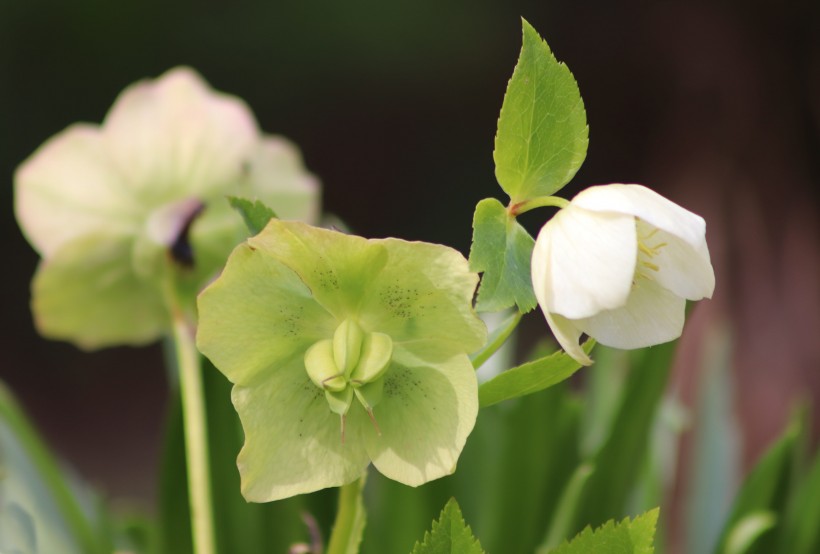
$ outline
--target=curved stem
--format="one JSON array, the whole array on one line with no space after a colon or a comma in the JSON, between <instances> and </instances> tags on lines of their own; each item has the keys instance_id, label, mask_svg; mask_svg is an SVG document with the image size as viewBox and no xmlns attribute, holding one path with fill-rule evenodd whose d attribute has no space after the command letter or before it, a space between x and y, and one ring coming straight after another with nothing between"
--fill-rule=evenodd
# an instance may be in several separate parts
<instances>
[{"instance_id":1,"label":"curved stem","mask_svg":"<svg viewBox=\"0 0 820 554\"><path fill-rule=\"evenodd\" d=\"M472 362L474 369L478 369L496 352L500 349L507 340L518 325L523 315L522 311L517 311L504 322L499 329L496 329L490 337L490 342L481 350L472 357Z\"/></svg>"},{"instance_id":2,"label":"curved stem","mask_svg":"<svg viewBox=\"0 0 820 554\"><path fill-rule=\"evenodd\" d=\"M362 492L364 487L365 475L355 481L341 487L339 491L338 509L328 546L327 554L354 554L358 552L364 528L366 515L362 498Z\"/></svg>"},{"instance_id":3,"label":"curved stem","mask_svg":"<svg viewBox=\"0 0 820 554\"><path fill-rule=\"evenodd\" d=\"M201 368L199 354L195 346L194 329L187 322L182 311L174 307L173 312L173 335L179 372L179 379L182 402L191 521L194 554L216 554L207 432L207 425Z\"/></svg>"},{"instance_id":4,"label":"curved stem","mask_svg":"<svg viewBox=\"0 0 820 554\"><path fill-rule=\"evenodd\" d=\"M530 210L541 207L554 207L563 208L567 207L570 203L569 201L563 198L555 196L544 196L531 199L508 206L508 211L511 216L515 217Z\"/></svg>"}]
</instances>

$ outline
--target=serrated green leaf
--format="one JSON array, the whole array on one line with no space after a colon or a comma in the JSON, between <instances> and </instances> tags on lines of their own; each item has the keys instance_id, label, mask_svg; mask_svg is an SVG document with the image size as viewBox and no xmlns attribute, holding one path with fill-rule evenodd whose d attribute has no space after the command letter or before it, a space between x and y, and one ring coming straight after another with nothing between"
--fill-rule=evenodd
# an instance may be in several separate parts
<instances>
[{"instance_id":1,"label":"serrated green leaf","mask_svg":"<svg viewBox=\"0 0 820 554\"><path fill-rule=\"evenodd\" d=\"M259 200L252 201L248 199L234 196L228 196L228 201L233 208L239 212L252 235L258 234L267 224L271 219L277 217L274 211L269 207Z\"/></svg>"},{"instance_id":2,"label":"serrated green leaf","mask_svg":"<svg viewBox=\"0 0 820 554\"><path fill-rule=\"evenodd\" d=\"M534 240L498 200L490 197L477 203L473 225L473 241L469 259L471 271L483 272L477 299L476 309L481 312L497 312L516 304L521 312L526 313L535 307L536 301L531 282L530 266Z\"/></svg>"},{"instance_id":3,"label":"serrated green leaf","mask_svg":"<svg viewBox=\"0 0 820 554\"><path fill-rule=\"evenodd\" d=\"M627 518L616 524L611 520L594 531L589 527L585 528L582 532L570 541L548 551L551 554L652 554L654 550L654 535L659 512L656 508L631 520Z\"/></svg>"},{"instance_id":4,"label":"serrated green leaf","mask_svg":"<svg viewBox=\"0 0 820 554\"><path fill-rule=\"evenodd\" d=\"M507 88L498 123L494 153L496 179L514 203L540 196L551 195L569 182L581 165L585 157L588 143L588 129L584 107L576 81L565 64L558 62L547 45L529 23L523 20L523 42L519 59Z\"/></svg>"},{"instance_id":5,"label":"serrated green leaf","mask_svg":"<svg viewBox=\"0 0 820 554\"><path fill-rule=\"evenodd\" d=\"M483 554L484 552L478 540L474 537L470 528L464 521L459 507L455 499L451 498L445 506L438 520L433 522L432 530L426 533L422 543L417 542L411 554Z\"/></svg>"},{"instance_id":6,"label":"serrated green leaf","mask_svg":"<svg viewBox=\"0 0 820 554\"><path fill-rule=\"evenodd\" d=\"M550 355L540 359L517 366L502 373L479 386L479 401L482 408L495 404L502 401L538 392L561 382L569 377L583 366L563 351L557 351ZM588 354L595 345L594 339L589 339L583 344L584 351Z\"/></svg>"}]
</instances>

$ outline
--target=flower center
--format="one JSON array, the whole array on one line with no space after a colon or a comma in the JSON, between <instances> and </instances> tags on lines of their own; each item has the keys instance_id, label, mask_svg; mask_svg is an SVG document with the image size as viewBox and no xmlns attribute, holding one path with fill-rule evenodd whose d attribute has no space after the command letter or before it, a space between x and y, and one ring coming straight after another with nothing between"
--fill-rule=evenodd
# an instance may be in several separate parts
<instances>
[{"instance_id":1,"label":"flower center","mask_svg":"<svg viewBox=\"0 0 820 554\"><path fill-rule=\"evenodd\" d=\"M192 197L164 205L152 213L148 220L147 229L149 237L156 243L166 247L172 260L184 268L190 268L194 266L194 254L189 235L191 226L195 220L203 211L205 206L201 200Z\"/></svg>"},{"instance_id":2,"label":"flower center","mask_svg":"<svg viewBox=\"0 0 820 554\"><path fill-rule=\"evenodd\" d=\"M648 224L637 218L636 219L637 241L638 251L637 260L633 282L633 286L638 279L654 280L650 272L657 272L661 269L653 260L667 244L666 242L657 242L657 240L653 240L659 229Z\"/></svg>"},{"instance_id":3,"label":"flower center","mask_svg":"<svg viewBox=\"0 0 820 554\"><path fill-rule=\"evenodd\" d=\"M337 328L332 339L322 340L314 344L306 351L304 360L307 373L313 383L324 391L330 410L341 416L342 434L343 442L345 417L355 397L366 410L377 431L380 432L373 413L374 406L381 400L384 384L383 376L388 367L392 354L392 341L388 335L375 332L365 333L353 319L346 319Z\"/></svg>"}]
</instances>

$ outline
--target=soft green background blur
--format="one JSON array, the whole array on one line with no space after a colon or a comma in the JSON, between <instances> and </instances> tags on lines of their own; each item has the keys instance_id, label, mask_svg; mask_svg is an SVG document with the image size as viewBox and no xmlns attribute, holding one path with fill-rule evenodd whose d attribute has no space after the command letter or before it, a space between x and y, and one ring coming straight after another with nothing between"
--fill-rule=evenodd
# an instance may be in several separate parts
<instances>
[{"instance_id":1,"label":"soft green background blur","mask_svg":"<svg viewBox=\"0 0 820 554\"><path fill-rule=\"evenodd\" d=\"M716 299L697 307L683 345L696 352L710 321L729 320L733 325L735 378L740 387L732 411L742 420L745 459L750 460L782 429L795 397L820 395L820 75L820 5L816 1L760 2L463 1L219 2L0 0L0 168L1 238L6 256L0 293L2 323L0 377L10 383L50 441L86 478L119 497L149 504L154 495L155 463L165 402L165 377L158 349L117 349L91 355L36 337L28 308L28 284L38 259L18 230L12 214L12 171L45 139L76 121L100 121L120 90L130 83L183 63L195 67L215 88L241 96L251 105L264 131L284 134L301 146L308 167L323 179L325 206L364 236L395 236L447 243L467 253L473 205L484 196L502 196L493 178L492 149L497 114L520 46L520 15L527 18L573 71L585 100L591 132L588 159L565 194L602 182L638 182L652 187L707 218L709 241L718 278ZM679 364L675 385L686 401L697 387L693 353ZM528 340L547 333L538 314L529 317ZM524 218L533 231L543 222L543 213Z\"/></svg>"}]
</instances>

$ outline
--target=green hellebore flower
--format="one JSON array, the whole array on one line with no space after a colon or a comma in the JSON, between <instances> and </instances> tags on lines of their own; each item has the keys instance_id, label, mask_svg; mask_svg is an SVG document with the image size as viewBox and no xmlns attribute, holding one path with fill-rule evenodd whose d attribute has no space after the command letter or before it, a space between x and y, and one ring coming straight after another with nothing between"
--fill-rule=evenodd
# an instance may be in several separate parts
<instances>
[{"instance_id":1,"label":"green hellebore flower","mask_svg":"<svg viewBox=\"0 0 820 554\"><path fill-rule=\"evenodd\" d=\"M140 81L122 92L100 126L76 123L50 139L16 169L15 180L15 213L25 236L43 258L32 283L32 306L38 331L46 337L68 340L89 349L120 344L144 344L163 336L171 324L162 289L167 271L174 271L192 305L194 296L221 267L233 247L244 238L245 227L224 198L227 194L259 199L274 208L281 217L314 221L318 210L318 184L304 169L296 149L282 138L261 135L250 109L238 98L212 91L199 75L188 68L175 68L154 81Z\"/></svg>"},{"instance_id":2,"label":"green hellebore flower","mask_svg":"<svg viewBox=\"0 0 820 554\"><path fill-rule=\"evenodd\" d=\"M486 328L472 308L472 298L478 279L458 252L440 245L391 239L368 240L295 222L272 220L261 233L234 249L221 276L199 295L198 347L234 384L232 398L247 437L238 458L243 494L249 501L270 501L351 482L362 476L370 462L385 476L413 487L454 472L458 457L475 422L478 407L476 375L466 353L480 349L486 338Z\"/></svg>"}]
</instances>

